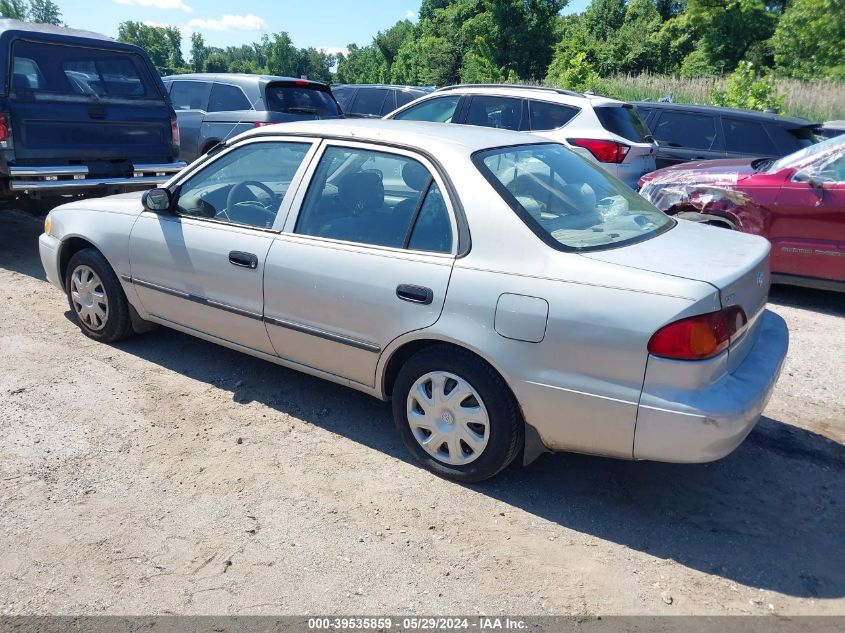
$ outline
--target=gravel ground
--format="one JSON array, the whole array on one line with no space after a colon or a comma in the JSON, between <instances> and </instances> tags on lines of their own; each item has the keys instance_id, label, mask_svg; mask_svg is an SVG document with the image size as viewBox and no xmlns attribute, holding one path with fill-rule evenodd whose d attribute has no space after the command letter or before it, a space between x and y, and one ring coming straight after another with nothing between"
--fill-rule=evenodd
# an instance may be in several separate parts
<instances>
[{"instance_id":1,"label":"gravel ground","mask_svg":"<svg viewBox=\"0 0 845 633\"><path fill-rule=\"evenodd\" d=\"M771 308L788 320L793 342L785 371L761 423L736 452L715 464L688 466L624 462L577 455L544 456L529 468L514 468L485 486L463 486L438 479L410 462L392 424L388 405L349 390L164 329L110 347L86 339L69 319L65 297L45 282L36 250L40 221L16 212L0 212L0 614L439 614L845 614L845 386L845 302L842 295L785 288L774 289Z\"/></svg>"}]
</instances>

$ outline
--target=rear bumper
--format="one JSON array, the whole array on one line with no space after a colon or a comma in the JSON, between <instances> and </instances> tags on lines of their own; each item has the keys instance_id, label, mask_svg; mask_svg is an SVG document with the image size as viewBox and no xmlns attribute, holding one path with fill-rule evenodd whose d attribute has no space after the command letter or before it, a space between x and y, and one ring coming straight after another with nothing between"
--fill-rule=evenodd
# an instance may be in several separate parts
<instances>
[{"instance_id":1,"label":"rear bumper","mask_svg":"<svg viewBox=\"0 0 845 633\"><path fill-rule=\"evenodd\" d=\"M735 450L754 427L770 398L786 357L789 336L786 324L782 318L767 310L762 316L753 347L736 369L711 385L701 389L684 387L676 388L666 384L650 384L651 369L647 370L643 393L638 410L634 442L634 459L684 463L699 463L720 459ZM650 358L649 364L686 362Z\"/></svg>"},{"instance_id":2,"label":"rear bumper","mask_svg":"<svg viewBox=\"0 0 845 633\"><path fill-rule=\"evenodd\" d=\"M77 192L101 187L122 190L150 188L164 183L187 165L183 162L160 164L134 164L132 177L101 177L91 176L86 166L17 166L9 168L9 190L19 192L44 192L57 194Z\"/></svg>"}]
</instances>

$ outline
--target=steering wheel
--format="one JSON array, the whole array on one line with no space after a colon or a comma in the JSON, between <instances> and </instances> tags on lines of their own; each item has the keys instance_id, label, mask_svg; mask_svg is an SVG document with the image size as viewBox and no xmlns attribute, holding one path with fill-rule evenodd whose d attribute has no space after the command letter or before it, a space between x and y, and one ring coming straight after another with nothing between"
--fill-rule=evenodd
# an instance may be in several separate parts
<instances>
[{"instance_id":1,"label":"steering wheel","mask_svg":"<svg viewBox=\"0 0 845 633\"><path fill-rule=\"evenodd\" d=\"M229 215L236 206L243 206L255 208L258 207L267 214L269 219L270 214L274 214L275 210L260 202L257 197L248 187L253 186L266 193L272 204L276 199L276 194L270 187L258 181L243 181L233 186L229 192L227 198L225 211L223 212L228 220L232 221ZM238 198L244 193L248 194L253 200L246 200L238 201Z\"/></svg>"}]
</instances>

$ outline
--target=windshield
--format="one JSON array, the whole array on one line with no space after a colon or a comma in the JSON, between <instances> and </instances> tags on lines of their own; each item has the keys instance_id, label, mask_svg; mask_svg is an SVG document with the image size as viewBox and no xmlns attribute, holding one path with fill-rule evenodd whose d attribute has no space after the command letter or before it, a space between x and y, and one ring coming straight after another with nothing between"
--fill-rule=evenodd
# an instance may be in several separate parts
<instances>
[{"instance_id":1,"label":"windshield","mask_svg":"<svg viewBox=\"0 0 845 633\"><path fill-rule=\"evenodd\" d=\"M558 144L538 144L502 148L479 152L473 158L476 165L499 193L539 237L551 245L562 250L583 250L607 248L647 239L672 227L673 221L622 183L606 174L603 170Z\"/></svg>"},{"instance_id":2,"label":"windshield","mask_svg":"<svg viewBox=\"0 0 845 633\"><path fill-rule=\"evenodd\" d=\"M271 111L292 114L307 114L321 116L338 116L342 113L330 92L311 87L305 86L278 84L269 84L266 88L266 99L267 109Z\"/></svg>"},{"instance_id":3,"label":"windshield","mask_svg":"<svg viewBox=\"0 0 845 633\"><path fill-rule=\"evenodd\" d=\"M845 137L839 136L810 146L782 158L772 163L767 172L772 173L789 168L799 168L808 164L824 154L830 153L845 152Z\"/></svg>"}]
</instances>

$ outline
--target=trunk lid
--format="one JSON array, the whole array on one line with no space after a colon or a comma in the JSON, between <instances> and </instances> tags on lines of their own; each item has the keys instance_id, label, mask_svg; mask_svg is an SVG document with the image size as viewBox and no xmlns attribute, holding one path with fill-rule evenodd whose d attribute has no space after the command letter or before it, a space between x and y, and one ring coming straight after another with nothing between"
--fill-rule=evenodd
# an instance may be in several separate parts
<instances>
[{"instance_id":1,"label":"trunk lid","mask_svg":"<svg viewBox=\"0 0 845 633\"><path fill-rule=\"evenodd\" d=\"M767 303L770 280L769 267L770 244L764 238L684 220L677 220L677 226L662 234L640 243L616 249L581 254L585 257L619 265L708 283L718 290L722 306L727 307L738 305L745 311L749 324L747 332L752 332ZM742 336L735 345L741 345Z\"/></svg>"}]
</instances>

